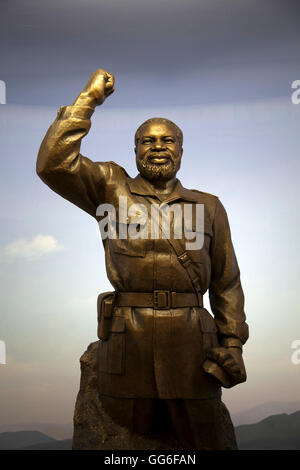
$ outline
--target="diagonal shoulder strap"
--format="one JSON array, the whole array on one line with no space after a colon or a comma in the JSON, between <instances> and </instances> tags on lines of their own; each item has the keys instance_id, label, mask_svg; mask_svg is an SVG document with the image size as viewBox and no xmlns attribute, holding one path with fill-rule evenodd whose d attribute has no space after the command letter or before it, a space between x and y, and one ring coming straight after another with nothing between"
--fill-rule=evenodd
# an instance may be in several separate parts
<instances>
[{"instance_id":1,"label":"diagonal shoulder strap","mask_svg":"<svg viewBox=\"0 0 300 470\"><path fill-rule=\"evenodd\" d=\"M189 255L183 248L179 240L175 239L167 238L166 239L175 252L179 261L186 271L190 279L198 299L199 305L201 308L203 305L203 301L201 289L201 284L199 276L196 272L192 261ZM162 233L164 233L163 228L162 229Z\"/></svg>"},{"instance_id":2,"label":"diagonal shoulder strap","mask_svg":"<svg viewBox=\"0 0 300 470\"><path fill-rule=\"evenodd\" d=\"M201 290L201 281L198 274L195 269L192 261L188 253L184 249L179 239L170 238L166 233L163 228L160 218L158 218L158 224L161 231L165 238L169 243L171 247L176 254L179 261L186 271L191 281L193 287L197 296L199 305L201 308L203 305L203 298ZM150 196L145 198L152 204L154 202ZM155 221L151 220L151 224Z\"/></svg>"}]
</instances>

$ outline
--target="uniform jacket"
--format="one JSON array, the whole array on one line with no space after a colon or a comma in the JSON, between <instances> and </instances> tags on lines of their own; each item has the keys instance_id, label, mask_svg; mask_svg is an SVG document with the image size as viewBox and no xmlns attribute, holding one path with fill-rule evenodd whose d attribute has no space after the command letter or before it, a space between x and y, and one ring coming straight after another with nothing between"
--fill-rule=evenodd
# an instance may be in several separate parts
<instances>
[{"instance_id":1,"label":"uniform jacket","mask_svg":"<svg viewBox=\"0 0 300 470\"><path fill-rule=\"evenodd\" d=\"M240 273L231 240L229 224L224 207L216 196L201 191L185 189L178 179L172 194L162 201L145 179L139 174L132 179L122 167L113 162L94 162L80 154L81 139L87 134L90 128L93 108L82 106L68 106L60 108L56 119L48 131L41 145L37 162L37 172L44 182L53 190L99 220L95 213L99 204L108 203L115 207L118 222L119 196L127 196L128 205L142 204L150 209L149 197L159 205L204 204L204 242L201 249L188 251L200 279L203 294L208 290L213 318L205 308L197 307L171 308L167 310L159 310L148 307L115 307L111 323L109 340L100 342L99 361L99 391L107 395L123 397L196 398L214 397L220 395L220 382L203 371L202 366L207 348L220 344L224 346L241 346L248 339L248 327L245 321L243 293L240 280ZM105 253L107 275L115 290L121 292L151 292L155 290L168 290L176 292L194 292L190 279L167 240L162 238L154 239L150 237L142 239L132 239L106 238L103 242ZM128 225L132 221L130 216L121 222Z\"/></svg>"}]
</instances>

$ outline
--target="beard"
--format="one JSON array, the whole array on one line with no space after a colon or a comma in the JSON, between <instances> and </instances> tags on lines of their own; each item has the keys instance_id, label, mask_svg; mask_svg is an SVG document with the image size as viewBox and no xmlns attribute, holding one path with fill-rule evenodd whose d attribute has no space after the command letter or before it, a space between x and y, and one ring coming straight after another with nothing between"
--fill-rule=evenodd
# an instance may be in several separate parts
<instances>
[{"instance_id":1,"label":"beard","mask_svg":"<svg viewBox=\"0 0 300 470\"><path fill-rule=\"evenodd\" d=\"M154 163L151 162L149 156L143 160L136 159L137 168L141 175L146 179L153 182L156 181L167 181L171 179L175 176L178 171L180 167L180 160L176 163L169 157L168 161L162 164Z\"/></svg>"}]
</instances>

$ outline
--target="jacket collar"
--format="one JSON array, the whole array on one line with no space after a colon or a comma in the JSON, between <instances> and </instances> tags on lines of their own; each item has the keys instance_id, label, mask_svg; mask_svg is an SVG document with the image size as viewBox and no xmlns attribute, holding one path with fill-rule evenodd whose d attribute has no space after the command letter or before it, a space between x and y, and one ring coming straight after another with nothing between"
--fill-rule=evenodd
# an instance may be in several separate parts
<instances>
[{"instance_id":1,"label":"jacket collar","mask_svg":"<svg viewBox=\"0 0 300 470\"><path fill-rule=\"evenodd\" d=\"M144 196L153 196L161 200L160 196L155 191L145 178L144 179L139 173L134 179L130 178L128 181L129 188L132 193ZM192 190L183 187L180 181L178 178L173 191L163 202L166 203L179 199L196 202L199 200L199 194Z\"/></svg>"}]
</instances>

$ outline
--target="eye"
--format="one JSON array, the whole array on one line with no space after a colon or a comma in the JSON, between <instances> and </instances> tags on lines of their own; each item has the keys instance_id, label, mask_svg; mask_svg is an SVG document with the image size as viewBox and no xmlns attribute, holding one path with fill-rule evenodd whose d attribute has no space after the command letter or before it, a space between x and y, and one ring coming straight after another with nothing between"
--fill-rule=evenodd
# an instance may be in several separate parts
<instances>
[{"instance_id":1,"label":"eye","mask_svg":"<svg viewBox=\"0 0 300 470\"><path fill-rule=\"evenodd\" d=\"M146 138L142 140L142 144L150 144L152 142L150 138Z\"/></svg>"},{"instance_id":2,"label":"eye","mask_svg":"<svg viewBox=\"0 0 300 470\"><path fill-rule=\"evenodd\" d=\"M174 143L175 142L173 138L166 138L165 141L167 143Z\"/></svg>"}]
</instances>

